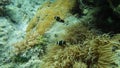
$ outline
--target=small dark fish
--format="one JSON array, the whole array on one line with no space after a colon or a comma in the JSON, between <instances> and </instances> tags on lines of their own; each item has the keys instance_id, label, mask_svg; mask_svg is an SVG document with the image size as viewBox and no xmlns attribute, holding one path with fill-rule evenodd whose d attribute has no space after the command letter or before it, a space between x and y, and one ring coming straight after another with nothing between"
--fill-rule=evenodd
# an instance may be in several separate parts
<instances>
[{"instance_id":1,"label":"small dark fish","mask_svg":"<svg viewBox=\"0 0 120 68\"><path fill-rule=\"evenodd\" d=\"M66 45L66 41L60 40L62 41L58 41L57 44L60 46Z\"/></svg>"},{"instance_id":2,"label":"small dark fish","mask_svg":"<svg viewBox=\"0 0 120 68\"><path fill-rule=\"evenodd\" d=\"M63 21L60 17L56 16L53 18L57 21L64 23L64 19Z\"/></svg>"}]
</instances>

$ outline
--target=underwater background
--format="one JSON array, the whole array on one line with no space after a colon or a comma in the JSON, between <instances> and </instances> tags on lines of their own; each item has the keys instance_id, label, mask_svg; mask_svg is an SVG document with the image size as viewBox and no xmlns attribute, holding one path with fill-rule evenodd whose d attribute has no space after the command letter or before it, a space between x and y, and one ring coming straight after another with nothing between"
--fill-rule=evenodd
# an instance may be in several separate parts
<instances>
[{"instance_id":1,"label":"underwater background","mask_svg":"<svg viewBox=\"0 0 120 68\"><path fill-rule=\"evenodd\" d=\"M0 0L0 68L120 68L120 0Z\"/></svg>"}]
</instances>

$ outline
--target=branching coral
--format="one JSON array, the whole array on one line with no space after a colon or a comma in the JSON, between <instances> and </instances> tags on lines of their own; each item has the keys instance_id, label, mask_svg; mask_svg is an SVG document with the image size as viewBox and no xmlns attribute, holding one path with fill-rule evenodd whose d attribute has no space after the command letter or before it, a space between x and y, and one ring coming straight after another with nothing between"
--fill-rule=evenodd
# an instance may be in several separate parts
<instances>
[{"instance_id":1,"label":"branching coral","mask_svg":"<svg viewBox=\"0 0 120 68\"><path fill-rule=\"evenodd\" d=\"M41 66L44 68L111 68L111 64L114 64L114 60L116 59L114 55L114 52L112 50L113 45L119 45L112 42L114 41L110 40L110 37L106 35L102 35L104 36L97 36L97 37L90 40L86 40L83 44L75 45L68 45L70 46L66 45L65 47L58 46L56 45L48 47L48 51L47 55L43 57L43 59L44 63ZM116 42L115 40L114 42Z\"/></svg>"}]
</instances>

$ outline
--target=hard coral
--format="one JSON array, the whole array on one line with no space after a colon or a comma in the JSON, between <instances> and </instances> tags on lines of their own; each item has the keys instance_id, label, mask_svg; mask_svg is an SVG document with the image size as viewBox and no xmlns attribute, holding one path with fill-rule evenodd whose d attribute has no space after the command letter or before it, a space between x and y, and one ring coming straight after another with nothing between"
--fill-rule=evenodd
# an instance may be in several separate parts
<instances>
[{"instance_id":1,"label":"hard coral","mask_svg":"<svg viewBox=\"0 0 120 68\"><path fill-rule=\"evenodd\" d=\"M68 45L70 46L66 45L65 47L58 46L56 45L48 47L48 51L47 56L46 54L43 58L43 64L41 64L41 67L46 68L111 68L111 64L115 64L114 62L116 59L114 52L112 50L113 45L119 45L115 43L113 43L113 40L110 40L110 37L106 35L102 35L104 36L98 36L92 39L88 40L86 40L83 44L73 45ZM116 42L115 40L114 42Z\"/></svg>"}]
</instances>

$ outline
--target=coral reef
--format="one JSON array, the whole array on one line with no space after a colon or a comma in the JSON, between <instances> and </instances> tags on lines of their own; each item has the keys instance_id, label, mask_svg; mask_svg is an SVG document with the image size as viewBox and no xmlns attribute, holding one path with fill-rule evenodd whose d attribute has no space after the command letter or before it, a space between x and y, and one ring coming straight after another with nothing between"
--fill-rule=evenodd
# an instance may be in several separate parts
<instances>
[{"instance_id":1,"label":"coral reef","mask_svg":"<svg viewBox=\"0 0 120 68\"><path fill-rule=\"evenodd\" d=\"M19 66L18 64L13 62L12 60L11 62L11 58L16 57L14 56L16 53L12 51L14 51L14 47L13 44L21 40L23 40L25 34L26 34L25 32L27 24L27 23L31 17L35 14L35 12L38 8L45 0L39 0L39 3L38 0L29 0L31 1L27 0L0 0L0 13L1 11L0 16L0 68L18 68ZM15 56L18 57L20 56Z\"/></svg>"},{"instance_id":2,"label":"coral reef","mask_svg":"<svg viewBox=\"0 0 120 68\"><path fill-rule=\"evenodd\" d=\"M0 68L120 68L120 29L120 22L120 0L0 0L0 54Z\"/></svg>"},{"instance_id":3,"label":"coral reef","mask_svg":"<svg viewBox=\"0 0 120 68\"><path fill-rule=\"evenodd\" d=\"M42 35L43 34L55 23L55 19L53 19L57 16L61 18L62 19L63 19L67 16L69 15L70 9L71 11L74 6L75 6L76 0L72 1L66 0L62 1L64 0L58 0L53 3L47 2L46 2L43 6L39 8L36 14L30 22L30 24L28 26L26 31L28 32L32 31L33 28L36 32L37 32Z\"/></svg>"},{"instance_id":4,"label":"coral reef","mask_svg":"<svg viewBox=\"0 0 120 68\"><path fill-rule=\"evenodd\" d=\"M70 10L72 10L72 8L75 6L76 0L75 1L69 1L69 0L62 1L62 0L57 0L57 1L55 1L55 2L51 3L50 2L47 2L45 4L43 4L43 6L42 6L38 9L38 11L37 11L36 15L33 18L30 22L28 26L26 32L27 32L26 37L24 41L21 41L22 42L16 43L17 45L15 45L15 48L17 48L17 50L19 50L17 51L18 52L18 51L23 51L24 49L31 48L31 46L33 46L36 45L35 39L37 38L37 36L41 35L42 36L55 23L56 20L54 19L54 17L59 16L61 19L64 19L66 16L70 15L69 11L70 12ZM31 40L31 37L34 38L33 40ZM32 35L36 35L36 36L32 36ZM27 36L31 36L31 37L27 37ZM31 40L31 42L27 40ZM31 45L31 43L33 44ZM30 46L29 43L30 43ZM21 47L21 46L23 46ZM63 11L64 10L64 11ZM34 30L34 31L33 30ZM27 42L26 42L27 41Z\"/></svg>"},{"instance_id":5,"label":"coral reef","mask_svg":"<svg viewBox=\"0 0 120 68\"><path fill-rule=\"evenodd\" d=\"M94 38L84 41L84 43L83 44L71 45L67 45L64 47L56 45L52 45L49 47L48 48L47 55L44 56L42 60L43 60L42 68L111 68L111 65L114 64L115 64L115 61L117 58L116 59L115 54L112 50L113 46L116 45L116 46L120 44L114 44L119 42L117 42L112 40L111 41L110 37L106 35L101 35L103 36L92 37ZM76 67L79 66L81 67Z\"/></svg>"}]
</instances>

